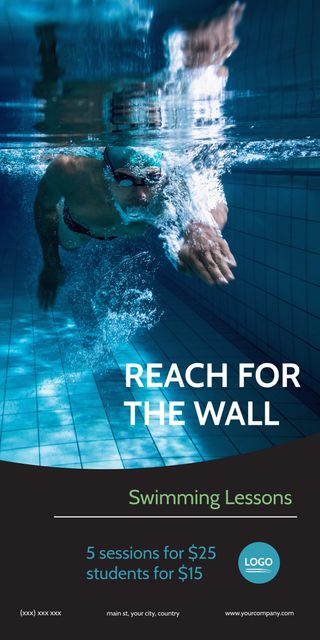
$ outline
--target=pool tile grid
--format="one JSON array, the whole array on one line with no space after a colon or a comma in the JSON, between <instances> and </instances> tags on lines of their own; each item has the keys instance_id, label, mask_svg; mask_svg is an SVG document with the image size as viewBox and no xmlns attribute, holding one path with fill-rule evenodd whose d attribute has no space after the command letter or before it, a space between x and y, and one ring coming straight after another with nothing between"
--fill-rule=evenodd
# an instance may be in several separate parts
<instances>
[{"instance_id":1,"label":"pool tile grid","mask_svg":"<svg viewBox=\"0 0 320 640\"><path fill-rule=\"evenodd\" d=\"M163 459L170 456L169 464L173 464L172 459L175 454L178 464L180 456L184 458L188 455L198 460L203 460L203 458L193 441L191 436L182 425L179 429L179 435L176 435L176 427L163 426L159 425L159 419L151 420L149 430L151 436ZM139 346L135 344L134 339L130 345L120 348L114 352L114 357L123 373L125 373L125 366L127 362L134 362L140 364L145 368L146 362L155 361L166 362L166 356L159 348L156 354L156 361L154 358L154 341L149 332L147 340L144 340L145 349L143 355L139 351ZM136 388L132 390L132 394L135 400L150 400L152 406L155 401L161 400L167 402L168 397L168 393L159 389L142 389ZM166 439L168 447L168 456L165 455L165 451L163 445ZM164 374L158 379L164 381ZM173 398L169 394L169 399ZM164 434L167 438L162 438Z\"/></svg>"},{"instance_id":2,"label":"pool tile grid","mask_svg":"<svg viewBox=\"0 0 320 640\"><path fill-rule=\"evenodd\" d=\"M188 364L199 359L199 341L193 340L193 335L189 331L189 340L185 343L191 346L187 347L182 341L177 353L176 345L178 341L180 342L181 331L180 324L181 320L179 318L179 324L176 323L176 333L172 329L171 334L167 333L161 343L157 342L157 353L152 352L151 357L157 357L161 362L161 355L162 349L165 349L165 355L169 361L175 361L182 356L184 362ZM188 390L186 395L193 399L199 400L201 404L211 399L216 401L233 399L228 391L219 387L217 390L198 389ZM216 353L206 341L200 338L205 349L205 356L204 361L215 360ZM185 397L185 391L170 391L165 388L164 393L170 400L170 395L177 399ZM250 398L255 399L254 394L263 401L263 398L256 393L255 389L251 392L248 391ZM207 428L198 426L198 431L204 435ZM244 358L243 354L238 353L239 360ZM248 427L249 432L252 432L252 428ZM215 435L220 432L217 428ZM205 327L204 336L206 332L207 327ZM212 329L208 325L208 330ZM228 427L226 427L226 432L228 432ZM167 321L165 319L163 324Z\"/></svg>"},{"instance_id":3,"label":"pool tile grid","mask_svg":"<svg viewBox=\"0 0 320 640\"><path fill-rule=\"evenodd\" d=\"M186 399L186 404L183 409L184 417L186 424L183 428L191 441L193 447L201 457L211 454L213 458L216 451L216 457L221 457L221 446L224 446L225 455L235 455L241 452L233 440L229 435L229 428L220 429L220 427L204 426L200 426L196 418L195 410L191 406L191 402L195 400L199 400L203 409L203 403L207 400L212 400L212 392L206 390L205 396L200 396L197 389L188 390L186 395L181 390L165 388L164 393L167 400L173 400ZM182 349L180 344L178 347L178 355L175 348L177 341L172 333L172 337L168 336L161 342L161 346L153 337L156 349L151 351L150 358L157 357L155 361L164 362L161 358L162 345L165 345L165 357L174 362L180 361L178 357L182 355L183 361L187 364L197 360L197 355L193 353L187 348ZM182 447L181 438L172 436L170 437L167 433L168 451L168 456L170 456L170 447L174 446L174 441ZM271 446L270 441L260 434L260 444L266 447ZM164 438L161 438L160 431L161 427L156 427L159 436L156 442L163 446ZM210 352L207 345L206 360L210 360ZM247 427L246 433L252 435L252 427ZM173 435L175 427L167 427L167 432L170 430ZM189 428L189 418L191 417L190 421L194 428ZM239 425L236 432L239 435ZM244 428L240 428L242 434Z\"/></svg>"},{"instance_id":4,"label":"pool tile grid","mask_svg":"<svg viewBox=\"0 0 320 640\"><path fill-rule=\"evenodd\" d=\"M69 339L78 339L77 328L68 308L54 314L31 313L25 298L20 295L12 298L10 321L2 331L2 337L8 336L3 364L2 387L2 433L0 458L37 465L41 455L41 464L79 468L133 468L141 466L160 466L180 463L185 464L221 456L221 451L233 455L242 451L279 443L297 435L291 431L291 420L286 420L285 429L267 440L262 433L252 435L232 429L208 436L203 427L197 428L190 416L186 415L186 425L182 427L160 427L156 420L151 420L150 427L145 427L140 419L136 427L129 426L127 418L119 418L119 403L123 398L146 399L178 399L176 392L164 389L154 394L152 390L135 391L131 394L120 388L125 362L159 361L167 365L172 361L178 361L181 368L203 355L204 362L218 358L234 362L247 358L217 331L169 291L165 290L167 311L158 329L116 350L113 374L111 380L95 378L89 368L80 374L65 367L69 350L64 353L64 342L61 336L61 327L67 326ZM304 430L308 433L315 429L313 412L306 416L303 405L299 405ZM187 390L188 400L197 396L202 403L206 401L206 394L198 390ZM291 411L292 403L285 407L280 393L276 410ZM19 317L28 307L28 319L19 323ZM57 377L51 377L52 361L56 364ZM47 347L53 360L48 362Z\"/></svg>"},{"instance_id":5,"label":"pool tile grid","mask_svg":"<svg viewBox=\"0 0 320 640\"><path fill-rule=\"evenodd\" d=\"M2 440L1 458L38 464L36 449L34 445L38 445L38 456L41 456L41 464L53 466L72 466L89 468L92 462L92 467L128 467L139 466L139 459L143 465L163 465L164 462L153 442L152 436L145 427L143 437L132 438L132 427L128 433L120 432L121 438L114 437L111 428L105 429L106 414L93 377L89 383L78 382L74 385L67 381L68 374L65 370L54 320L54 314L43 317L38 313L40 328L35 322L31 325L36 346L34 360L41 368L32 367L32 360L28 357L28 369L21 365L22 348L16 349L14 353L17 358L17 366L11 366L11 380L4 417L4 436ZM46 375L42 359L47 354L39 337L50 332L54 334L46 338L47 346L54 344L55 348L51 350L51 361L53 354L60 371L56 379ZM87 412L98 408L104 411L104 419L99 415L98 433L95 425L94 433L89 437L84 424L75 424L73 411L77 419L77 412L82 409L82 418L86 419ZM118 452L119 447L106 445L104 440L120 441L121 456ZM27 400L32 400L31 404L26 404ZM27 428L31 423L34 428ZM24 308L22 301L19 307ZM41 347L37 348L38 340ZM35 388L36 381L40 384ZM31 380L34 386L31 390ZM98 435L99 440L94 439Z\"/></svg>"},{"instance_id":6,"label":"pool tile grid","mask_svg":"<svg viewBox=\"0 0 320 640\"><path fill-rule=\"evenodd\" d=\"M319 418L317 414L304 404L302 400L298 400L298 396L299 390L293 394L288 390L280 388L275 388L265 389L250 383L250 393L257 393L261 396L261 400L269 399L280 415L286 419L290 416L289 420L298 433L295 435L305 435L319 431ZM166 290L166 303L172 308L178 308L183 318L183 322L188 321L189 326L193 333L197 333L203 343L206 343L206 357L203 361L209 361L208 353L214 360L214 353L212 354L211 342L217 344L213 333L215 330L205 320L195 313L187 306L182 303L180 298L176 300L174 294ZM239 358L239 350L235 348L234 353L237 353L237 359L231 359L230 354L227 358L228 364L231 360L231 368L236 362L243 361L249 361L247 353L247 346L251 347L245 342L245 352L240 354L241 358ZM176 340L180 340L180 335L179 324L182 319L178 316L175 320L175 324L171 324L170 328L174 334ZM261 353L253 346L252 361L258 362L261 361ZM218 357L219 361L226 361L225 353L220 351L222 343L222 350L224 346L223 339L219 343L219 350ZM303 418L308 418L315 423L309 430L302 425ZM301 389L302 396L303 400L308 393L305 389ZM198 355L200 347L198 343L195 356L198 360ZM196 345L195 340L189 340L186 344ZM236 398L239 393L245 395L245 389L235 393ZM320 413L320 401L315 407L318 413ZM229 355L232 351L232 343L229 343ZM315 393L311 392L312 398L314 402ZM166 320L167 316L164 321L169 327L170 323ZM194 325L190 324L193 319ZM209 336L210 342L206 341ZM228 392L231 397L229 388Z\"/></svg>"}]
</instances>

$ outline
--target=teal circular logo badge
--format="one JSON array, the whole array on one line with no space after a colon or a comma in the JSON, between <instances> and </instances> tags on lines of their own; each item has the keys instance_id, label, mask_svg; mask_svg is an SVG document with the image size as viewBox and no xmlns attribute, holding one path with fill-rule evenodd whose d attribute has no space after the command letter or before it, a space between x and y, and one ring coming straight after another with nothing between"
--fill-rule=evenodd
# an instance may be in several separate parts
<instances>
[{"instance_id":1,"label":"teal circular logo badge","mask_svg":"<svg viewBox=\"0 0 320 640\"><path fill-rule=\"evenodd\" d=\"M278 554L274 547L269 544L262 542L255 542L246 546L241 552L238 559L238 565L240 572L245 579L253 583L258 584L266 583L274 579L278 572L280 567L280 559Z\"/></svg>"}]
</instances>

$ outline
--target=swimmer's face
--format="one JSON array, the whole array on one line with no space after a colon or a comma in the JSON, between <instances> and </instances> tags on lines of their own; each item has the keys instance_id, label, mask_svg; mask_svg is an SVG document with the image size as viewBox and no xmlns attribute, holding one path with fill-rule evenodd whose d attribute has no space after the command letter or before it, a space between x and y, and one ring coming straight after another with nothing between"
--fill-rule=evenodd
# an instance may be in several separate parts
<instances>
[{"instance_id":1,"label":"swimmer's face","mask_svg":"<svg viewBox=\"0 0 320 640\"><path fill-rule=\"evenodd\" d=\"M127 168L122 168L120 167L114 171L114 180L112 186L113 195L122 207L131 206L145 206L149 204L158 191L163 182L161 178L161 172L158 167L149 167L148 170L143 177L135 174Z\"/></svg>"}]
</instances>

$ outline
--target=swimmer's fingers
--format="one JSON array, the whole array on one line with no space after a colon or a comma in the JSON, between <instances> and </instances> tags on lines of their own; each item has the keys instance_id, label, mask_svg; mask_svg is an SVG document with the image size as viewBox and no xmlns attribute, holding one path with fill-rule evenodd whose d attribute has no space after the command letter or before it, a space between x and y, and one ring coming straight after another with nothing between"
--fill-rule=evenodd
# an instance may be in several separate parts
<instances>
[{"instance_id":1,"label":"swimmer's fingers","mask_svg":"<svg viewBox=\"0 0 320 640\"><path fill-rule=\"evenodd\" d=\"M59 286L56 282L55 285L51 287L51 288L48 293L47 304L48 304L48 308L53 308L57 296L58 286Z\"/></svg>"},{"instance_id":2,"label":"swimmer's fingers","mask_svg":"<svg viewBox=\"0 0 320 640\"><path fill-rule=\"evenodd\" d=\"M245 3L235 2L230 6L229 10L229 14L231 14L233 18L234 27L235 26L236 26L241 22L246 5Z\"/></svg>"},{"instance_id":3,"label":"swimmer's fingers","mask_svg":"<svg viewBox=\"0 0 320 640\"><path fill-rule=\"evenodd\" d=\"M41 309L46 310L47 310L47 296L46 291L43 285L42 278L40 277L39 279L37 295L38 297L38 302Z\"/></svg>"},{"instance_id":4,"label":"swimmer's fingers","mask_svg":"<svg viewBox=\"0 0 320 640\"><path fill-rule=\"evenodd\" d=\"M225 284L234 277L228 268L224 258L220 256L220 260L222 263L222 270L217 260L217 255L212 256L210 250L208 249L205 251L199 251L195 252L185 251L180 252L179 259L179 264L182 265L179 270L196 275L207 284L212 285L216 283L221 284Z\"/></svg>"},{"instance_id":5,"label":"swimmer's fingers","mask_svg":"<svg viewBox=\"0 0 320 640\"><path fill-rule=\"evenodd\" d=\"M219 266L216 261L213 260L209 252L205 254L203 260L204 264L212 279L214 283L221 284L227 284L230 278L225 275Z\"/></svg>"},{"instance_id":6,"label":"swimmer's fingers","mask_svg":"<svg viewBox=\"0 0 320 640\"><path fill-rule=\"evenodd\" d=\"M177 267L178 271L188 275L192 275L193 274L193 270L191 269L192 255L188 246L183 246L181 250L179 252L177 258Z\"/></svg>"},{"instance_id":7,"label":"swimmer's fingers","mask_svg":"<svg viewBox=\"0 0 320 640\"><path fill-rule=\"evenodd\" d=\"M211 252L207 252L206 256L206 260L209 261L209 260L213 262L220 272L221 275L226 282L229 282L230 280L234 280L234 276L224 256L218 251Z\"/></svg>"},{"instance_id":8,"label":"swimmer's fingers","mask_svg":"<svg viewBox=\"0 0 320 640\"><path fill-rule=\"evenodd\" d=\"M208 284L213 285L215 281L203 261L195 255L191 255L187 258L185 258L185 262L186 266L192 273L196 275L202 280Z\"/></svg>"},{"instance_id":9,"label":"swimmer's fingers","mask_svg":"<svg viewBox=\"0 0 320 640\"><path fill-rule=\"evenodd\" d=\"M46 311L53 306L55 300L56 294L56 293L52 291L44 290L45 289L39 287L38 294L38 299L40 308Z\"/></svg>"},{"instance_id":10,"label":"swimmer's fingers","mask_svg":"<svg viewBox=\"0 0 320 640\"><path fill-rule=\"evenodd\" d=\"M58 269L57 273L52 274L49 270L49 272L44 269L40 275L39 279L38 290L38 299L40 308L46 311L54 306L57 294L58 287L64 282L64 274L62 269Z\"/></svg>"},{"instance_id":11,"label":"swimmer's fingers","mask_svg":"<svg viewBox=\"0 0 320 640\"><path fill-rule=\"evenodd\" d=\"M227 242L224 238L219 238L218 241L219 249L225 260L228 264L230 266L233 268L237 266L236 260L230 250L229 246Z\"/></svg>"},{"instance_id":12,"label":"swimmer's fingers","mask_svg":"<svg viewBox=\"0 0 320 640\"><path fill-rule=\"evenodd\" d=\"M39 305L42 310L47 311L49 306L48 299L47 301L47 296L40 293L38 294L38 299Z\"/></svg>"},{"instance_id":13,"label":"swimmer's fingers","mask_svg":"<svg viewBox=\"0 0 320 640\"><path fill-rule=\"evenodd\" d=\"M228 280L223 274L219 268L218 265L213 262L213 260L208 260L207 263L207 269L209 272L213 281L214 282L218 284L228 284Z\"/></svg>"},{"instance_id":14,"label":"swimmer's fingers","mask_svg":"<svg viewBox=\"0 0 320 640\"><path fill-rule=\"evenodd\" d=\"M206 267L200 260L196 259L195 258L191 266L191 268L192 272L196 274L199 278L209 285L213 285L215 282L214 278L212 276Z\"/></svg>"},{"instance_id":15,"label":"swimmer's fingers","mask_svg":"<svg viewBox=\"0 0 320 640\"><path fill-rule=\"evenodd\" d=\"M49 292L47 299L47 307L48 309L53 307L54 306L55 298L56 300L57 289L51 289Z\"/></svg>"},{"instance_id":16,"label":"swimmer's fingers","mask_svg":"<svg viewBox=\"0 0 320 640\"><path fill-rule=\"evenodd\" d=\"M223 47L221 51L220 52L220 57L221 61L224 61L231 56L233 52L237 49L239 45L239 41L238 39L234 39L234 41Z\"/></svg>"}]
</instances>

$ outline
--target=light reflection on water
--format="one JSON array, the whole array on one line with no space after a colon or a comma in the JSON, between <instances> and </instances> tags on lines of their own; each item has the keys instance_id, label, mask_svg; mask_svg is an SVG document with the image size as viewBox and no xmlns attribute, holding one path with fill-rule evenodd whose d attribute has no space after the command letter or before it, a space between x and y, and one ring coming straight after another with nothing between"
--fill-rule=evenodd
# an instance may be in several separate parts
<instances>
[{"instance_id":1,"label":"light reflection on water","mask_svg":"<svg viewBox=\"0 0 320 640\"><path fill-rule=\"evenodd\" d=\"M27 3L22 0L0 0L0 9L14 24L20 22L27 23L54 22L56 21L61 22L65 21L69 23L76 24L83 21L112 23L122 21L126 23L132 24L132 28L136 30L144 30L149 28L153 15L152 3L142 0L114 0L111 2L104 0L64 0L63 4L60 0L29 0Z\"/></svg>"}]
</instances>

